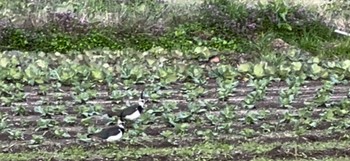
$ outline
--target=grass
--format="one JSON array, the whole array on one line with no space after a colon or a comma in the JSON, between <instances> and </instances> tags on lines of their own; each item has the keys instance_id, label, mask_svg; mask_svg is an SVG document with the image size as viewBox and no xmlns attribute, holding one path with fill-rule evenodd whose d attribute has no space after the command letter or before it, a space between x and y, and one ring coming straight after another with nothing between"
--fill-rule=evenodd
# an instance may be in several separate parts
<instances>
[{"instance_id":1,"label":"grass","mask_svg":"<svg viewBox=\"0 0 350 161\"><path fill-rule=\"evenodd\" d=\"M101 147L96 150L87 150L81 147L72 147L64 149L61 151L54 152L36 151L14 153L0 154L0 160L29 160L37 158L44 159L74 160L91 159L95 157L103 156L107 158L111 158L121 160L127 158L132 159L130 158L136 159L143 156L163 156L183 158L191 159L194 155L198 155L198 159L208 159L215 158L216 156L221 154L226 155L227 159L231 158L235 156L232 152L242 153L243 157L245 155L249 158L256 158L253 160L261 160L268 159L269 155L267 153L280 145L279 143L261 144L254 142L238 145L210 142L206 142L195 145L191 147L163 148L119 148L115 146L107 147ZM317 142L297 144L293 143L289 143L285 144L285 151L293 153L296 147L304 153L309 151L318 150L320 151L335 148L346 148L349 144L348 140L344 141ZM278 153L274 154L278 156Z\"/></svg>"},{"instance_id":2,"label":"grass","mask_svg":"<svg viewBox=\"0 0 350 161\"><path fill-rule=\"evenodd\" d=\"M167 49L178 49L186 51L194 46L203 45L219 50L229 50L241 53L248 53L256 57L263 51L270 53L271 51L264 46L263 50L257 49L255 44L268 43L277 38L281 38L286 42L310 53L328 58L348 58L348 46L349 38L334 33L332 29L347 25L335 23L332 6L324 4L314 8L309 3L301 1L291 4L276 1L272 3L265 3L252 9L248 10L244 1L240 3L234 2L227 3L226 7L220 7L219 3L225 3L217 1L213 4L218 6L217 13L212 12L210 7L204 3L189 4L185 3L171 3L166 5L157 3L144 3L124 6L115 1L108 1L104 3L97 1L82 2L78 0L71 1L67 3L60 3L60 1L42 1L38 0L28 4L17 2L7 2L4 6L8 11L3 13L13 18L12 25L19 27L27 27L23 32L11 31L3 33L4 40L0 47L4 50L31 50L48 52L53 51L66 52L70 50L80 50L107 47L114 49L121 49L129 47L144 51L156 46L160 46ZM64 12L68 9L74 9L75 18L65 15L49 15L44 9L52 8L53 12ZM59 31L46 31L49 23L58 25ZM269 40L256 38L266 34L273 35ZM286 21L280 17L287 13ZM71 34L80 32L84 33L73 36ZM87 23L89 27L78 27ZM34 31L43 27L44 31ZM10 8L23 8L15 11ZM84 28L93 31L80 31ZM256 25L255 29L247 26ZM337 46L331 45L335 43L342 44ZM325 15L316 15L321 13ZM224 24L218 26L215 24ZM269 42L260 42L264 40Z\"/></svg>"},{"instance_id":3,"label":"grass","mask_svg":"<svg viewBox=\"0 0 350 161\"><path fill-rule=\"evenodd\" d=\"M271 160L276 161L274 160L279 161L309 161L313 159L300 159L302 158L294 159L274 159L262 158L258 158L256 159L251 160L254 161L273 161ZM316 160L325 161L346 161L350 159L346 157L339 157L337 158L326 158L318 159Z\"/></svg>"}]
</instances>

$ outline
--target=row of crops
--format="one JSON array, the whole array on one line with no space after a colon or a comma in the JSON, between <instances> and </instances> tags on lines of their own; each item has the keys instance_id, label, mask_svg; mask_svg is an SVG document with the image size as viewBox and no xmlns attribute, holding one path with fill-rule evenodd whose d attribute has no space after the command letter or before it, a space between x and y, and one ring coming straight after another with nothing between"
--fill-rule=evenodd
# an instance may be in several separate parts
<instances>
[{"instance_id":1,"label":"row of crops","mask_svg":"<svg viewBox=\"0 0 350 161\"><path fill-rule=\"evenodd\" d=\"M92 146L92 141L85 136L116 122L116 120L105 116L106 113L118 111L126 106L126 102L135 103L141 90L145 89L146 97L152 101L147 104L146 111L138 121L127 126L127 132L120 145L135 147L142 146L155 147L192 146L207 141L215 141L236 144L249 141L250 139L264 143L298 141L297 135L324 141L348 137L350 122L349 116L350 108L350 87L347 81L350 69L350 60L336 61L325 61L315 57L306 57L296 50L278 58L272 55L266 56L259 60L238 64L232 64L229 58L223 59L218 63L207 62L211 52L205 48L198 48L188 53L177 51L166 51L161 48L155 48L146 52L139 52L132 50L112 51L107 49L81 52L71 52L66 54L56 53L5 51L0 53L0 123L2 150L8 152L36 148L44 149L48 151L71 146L83 145Z\"/></svg>"}]
</instances>

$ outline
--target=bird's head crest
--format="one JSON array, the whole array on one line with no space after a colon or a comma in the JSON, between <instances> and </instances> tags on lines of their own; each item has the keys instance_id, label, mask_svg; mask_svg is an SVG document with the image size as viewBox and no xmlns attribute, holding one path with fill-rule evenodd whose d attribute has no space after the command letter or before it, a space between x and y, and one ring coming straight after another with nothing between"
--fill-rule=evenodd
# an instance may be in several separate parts
<instances>
[{"instance_id":1,"label":"bird's head crest","mask_svg":"<svg viewBox=\"0 0 350 161\"><path fill-rule=\"evenodd\" d=\"M143 107L147 101L144 97L144 90L141 91L143 92L141 92L138 104Z\"/></svg>"}]
</instances>

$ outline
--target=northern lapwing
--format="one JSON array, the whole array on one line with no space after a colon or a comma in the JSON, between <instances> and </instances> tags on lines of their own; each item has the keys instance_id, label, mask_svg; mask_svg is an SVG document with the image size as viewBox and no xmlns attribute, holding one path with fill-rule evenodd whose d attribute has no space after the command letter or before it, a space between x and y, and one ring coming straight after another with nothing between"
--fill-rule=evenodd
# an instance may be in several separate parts
<instances>
[{"instance_id":1,"label":"northern lapwing","mask_svg":"<svg viewBox=\"0 0 350 161\"><path fill-rule=\"evenodd\" d=\"M118 119L118 124L119 125L106 128L99 132L98 133L90 134L87 135L88 138L94 138L101 139L108 142L114 142L120 140L125 132L124 123L123 121L119 120Z\"/></svg>"},{"instance_id":2,"label":"northern lapwing","mask_svg":"<svg viewBox=\"0 0 350 161\"><path fill-rule=\"evenodd\" d=\"M129 106L121 111L117 116L119 117L121 121L130 120L132 121L135 120L140 117L144 110L145 103L148 101L144 99L144 91L142 91L139 99L138 104L133 105Z\"/></svg>"}]
</instances>

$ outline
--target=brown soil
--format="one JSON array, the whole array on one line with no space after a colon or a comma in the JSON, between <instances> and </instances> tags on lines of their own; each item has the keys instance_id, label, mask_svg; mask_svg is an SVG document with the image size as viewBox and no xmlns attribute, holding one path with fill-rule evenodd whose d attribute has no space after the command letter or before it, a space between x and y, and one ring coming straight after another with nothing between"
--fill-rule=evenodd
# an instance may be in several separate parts
<instances>
[{"instance_id":1,"label":"brown soil","mask_svg":"<svg viewBox=\"0 0 350 161\"><path fill-rule=\"evenodd\" d=\"M10 127L23 128L27 128L36 127L37 125L37 121L42 118L45 118L38 115L32 115L30 116L12 116L9 120L13 125ZM80 118L78 117L74 123L68 123L64 122L64 118L69 116L74 117L76 117L76 115L72 114L68 115L55 115L50 118L52 119L58 123L57 126L64 127L70 127L83 126L82 122L81 121L85 118ZM257 127L264 123L268 123L272 121L280 120L284 117L283 114L279 113L270 113L264 118L258 121ZM91 119L94 125L99 126L105 126L109 120L105 119L101 120L100 116L92 116ZM272 104L272 103L267 106L269 104L265 103L260 104L264 104L260 106L263 109L279 108L277 104ZM320 111L313 112L310 117L315 119L320 118L320 116L323 112L323 110L318 110ZM183 104L179 104L181 109L173 110L174 113L182 112L180 111L185 111L185 108L188 108ZM209 121L206 117L205 119L205 114L198 114L198 116L200 116L202 120L206 120L206 122L210 122ZM161 113L155 113L155 117L156 115L158 120L160 119ZM236 115L236 119L245 117L244 113L243 115ZM214 113L220 116L220 111L211 111L209 112ZM237 123L243 123L242 121L238 121ZM25 124L23 124L23 120L25 120ZM222 107L218 106L220 107L218 108L224 108ZM236 112L238 111L240 110L236 110ZM257 108L260 110L262 109Z\"/></svg>"},{"instance_id":2,"label":"brown soil","mask_svg":"<svg viewBox=\"0 0 350 161\"><path fill-rule=\"evenodd\" d=\"M265 100L257 101L255 104L255 109L280 108L280 102L279 104L278 96L272 97L274 96L267 96ZM104 107L103 112L107 113L108 112L112 112L113 108L120 108L125 105L121 103L117 104L110 101L102 100L95 100L96 102L90 104L95 104L100 105ZM305 106L305 101L309 101L313 99L314 95L300 95L290 104L296 108L301 108ZM227 103L222 103L222 101L218 102L218 100L214 98L210 98L209 102L215 103L218 108L222 108L225 104L236 105L242 109L241 104L244 97L241 97L241 99L235 100L229 99L231 100L224 101ZM39 115L39 113L34 112L34 107L39 106L45 107L48 106L54 106L54 104L49 105L33 104L37 100L32 102L28 101L26 107L26 112L25 116L32 115ZM77 109L77 105L74 105L73 102L70 103L66 101L65 104L67 114L76 114L78 113ZM181 99L176 99L180 101L177 104L178 109L175 109L173 112L183 111L188 109L188 101ZM330 101L339 101L346 98L347 93L338 93L331 96ZM16 115L15 111L10 107L0 107L2 112L6 112L10 115ZM161 106L161 103L151 103L146 107L157 107ZM171 102L174 100L168 99L163 99L164 102Z\"/></svg>"},{"instance_id":3,"label":"brown soil","mask_svg":"<svg viewBox=\"0 0 350 161\"><path fill-rule=\"evenodd\" d=\"M227 154L227 153L214 156L214 158L207 158L204 156L199 155L185 156L173 155L169 156L155 155L145 155L135 158L131 157L125 158L122 159L125 160L132 160L136 159L142 161L150 161L157 160L161 161L174 160L190 160L195 158L198 159L203 159L212 161L216 161L218 160L223 161L238 160L242 160L246 161L254 159L254 158L265 157L272 159L300 159L304 158L313 159L321 159L325 157L349 157L350 155L350 149L330 149L324 150L302 151L298 151L298 152L294 154L293 151L289 150L282 149L281 147L276 147L276 148L265 154L254 154L250 153L238 152L231 154Z\"/></svg>"},{"instance_id":4,"label":"brown soil","mask_svg":"<svg viewBox=\"0 0 350 161\"><path fill-rule=\"evenodd\" d=\"M303 84L303 86L312 87L322 86L323 84L321 81L309 80L309 82ZM215 88L217 87L215 79L208 79L207 82L208 84L204 87L207 89ZM287 86L286 82L280 81L282 82L273 82L268 85L268 87L287 87ZM38 92L40 88L36 87L30 86L25 86L24 89L25 92ZM94 89L98 90L99 91L107 91L111 89L108 86L104 85L97 85ZM181 89L183 86L181 82L180 82L169 85L170 89ZM247 82L240 82L237 87L237 89L243 88L246 89L252 89L252 87L248 87L247 84ZM143 90L145 87L145 85L134 85L130 87L132 88L131 89L139 90ZM67 93L73 90L72 89L70 86L62 86L60 89L66 93ZM120 87L116 89L123 90L123 87ZM49 92L53 92L53 90L49 90ZM336 85L339 86L345 86L343 85Z\"/></svg>"},{"instance_id":5,"label":"brown soil","mask_svg":"<svg viewBox=\"0 0 350 161\"><path fill-rule=\"evenodd\" d=\"M270 158L275 159L279 158L280 159L302 158L306 158L321 159L325 157L346 157L350 156L350 149L339 149L335 148L323 150L319 150L303 151L298 151L297 149L296 154L293 150L295 149L284 149L284 148L280 146L273 149L267 153L265 155L269 157Z\"/></svg>"}]
</instances>

